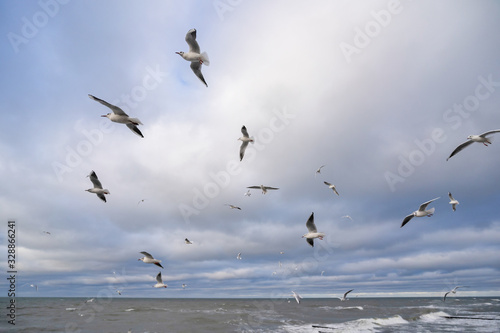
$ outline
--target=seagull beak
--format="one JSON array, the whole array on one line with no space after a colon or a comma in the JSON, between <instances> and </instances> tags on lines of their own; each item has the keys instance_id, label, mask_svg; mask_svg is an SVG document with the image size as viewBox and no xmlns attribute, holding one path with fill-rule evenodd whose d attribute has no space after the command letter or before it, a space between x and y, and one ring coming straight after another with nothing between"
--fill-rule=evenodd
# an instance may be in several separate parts
<instances>
[{"instance_id":1,"label":"seagull beak","mask_svg":"<svg viewBox=\"0 0 500 333\"><path fill-rule=\"evenodd\" d=\"M180 55L180 52L175 52L175 53Z\"/></svg>"},{"instance_id":2,"label":"seagull beak","mask_svg":"<svg viewBox=\"0 0 500 333\"><path fill-rule=\"evenodd\" d=\"M107 117L107 115L101 115L101 117Z\"/></svg>"}]
</instances>

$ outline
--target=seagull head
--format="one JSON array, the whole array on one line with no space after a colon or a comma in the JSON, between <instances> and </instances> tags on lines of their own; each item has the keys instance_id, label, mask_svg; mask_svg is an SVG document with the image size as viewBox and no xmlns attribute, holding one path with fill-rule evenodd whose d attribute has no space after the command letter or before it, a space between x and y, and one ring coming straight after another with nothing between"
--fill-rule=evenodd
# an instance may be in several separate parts
<instances>
[{"instance_id":1,"label":"seagull head","mask_svg":"<svg viewBox=\"0 0 500 333\"><path fill-rule=\"evenodd\" d=\"M472 135L469 135L467 138L467 140L471 140L472 139Z\"/></svg>"},{"instance_id":2,"label":"seagull head","mask_svg":"<svg viewBox=\"0 0 500 333\"><path fill-rule=\"evenodd\" d=\"M108 119L111 114L112 113L110 113L109 113L105 115L101 115L101 117L108 117Z\"/></svg>"},{"instance_id":3,"label":"seagull head","mask_svg":"<svg viewBox=\"0 0 500 333\"><path fill-rule=\"evenodd\" d=\"M104 192L102 193L106 194L110 194L109 190L106 189L102 191Z\"/></svg>"},{"instance_id":4,"label":"seagull head","mask_svg":"<svg viewBox=\"0 0 500 333\"><path fill-rule=\"evenodd\" d=\"M180 52L175 52L175 53L180 55L181 56L185 55L184 54L184 52L182 51L178 51Z\"/></svg>"}]
</instances>

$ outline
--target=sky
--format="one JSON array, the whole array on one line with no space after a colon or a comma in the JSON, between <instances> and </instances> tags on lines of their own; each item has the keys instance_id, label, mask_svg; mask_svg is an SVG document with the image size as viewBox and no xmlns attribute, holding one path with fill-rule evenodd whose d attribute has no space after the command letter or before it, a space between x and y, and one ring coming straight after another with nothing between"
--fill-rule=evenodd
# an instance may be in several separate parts
<instances>
[{"instance_id":1,"label":"sky","mask_svg":"<svg viewBox=\"0 0 500 333\"><path fill-rule=\"evenodd\" d=\"M43 0L0 3L1 100L0 147L1 190L0 195L0 245L3 250L2 275L7 275L8 221L15 221L16 297L252 297L273 298L290 297L292 290L306 297L336 297L353 288L352 297L441 296L456 286L463 286L455 296L500 296L500 190L500 132L488 147L476 142L447 161L449 154L470 135L500 129L500 3L496 1L241 1L83 1ZM201 66L208 88L193 74L187 62L174 52L189 50L184 35L195 27L198 43L210 58L210 66ZM88 93L121 107L129 116L139 118L143 139L124 126L99 116L111 111L88 97ZM426 201L436 198L434 216L414 218L401 229L402 220ZM313 211L317 228L327 236L311 247L302 237ZM106 203L85 190L93 187L87 175L93 170L109 193ZM255 141L239 161L241 128L244 124ZM143 250L162 260L164 269L138 261ZM258 189L245 196L248 186L262 185L280 188L264 195ZM169 288L152 288L159 270ZM449 203L448 191L460 202L455 212ZM339 197L322 182L335 183ZM6 291L8 280L1 278L0 287Z\"/></svg>"}]
</instances>

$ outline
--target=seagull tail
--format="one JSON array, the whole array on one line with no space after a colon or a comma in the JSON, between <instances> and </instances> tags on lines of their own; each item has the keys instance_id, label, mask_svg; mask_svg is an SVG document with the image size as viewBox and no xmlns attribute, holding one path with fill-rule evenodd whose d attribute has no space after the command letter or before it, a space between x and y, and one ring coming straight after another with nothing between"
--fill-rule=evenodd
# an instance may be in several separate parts
<instances>
[{"instance_id":1,"label":"seagull tail","mask_svg":"<svg viewBox=\"0 0 500 333\"><path fill-rule=\"evenodd\" d=\"M202 52L204 53L201 53L201 59L203 63L203 64L208 66L210 65L210 61L207 53L206 52Z\"/></svg>"},{"instance_id":2,"label":"seagull tail","mask_svg":"<svg viewBox=\"0 0 500 333\"><path fill-rule=\"evenodd\" d=\"M427 211L432 215L433 214L434 214L435 209L433 206L432 208Z\"/></svg>"}]
</instances>

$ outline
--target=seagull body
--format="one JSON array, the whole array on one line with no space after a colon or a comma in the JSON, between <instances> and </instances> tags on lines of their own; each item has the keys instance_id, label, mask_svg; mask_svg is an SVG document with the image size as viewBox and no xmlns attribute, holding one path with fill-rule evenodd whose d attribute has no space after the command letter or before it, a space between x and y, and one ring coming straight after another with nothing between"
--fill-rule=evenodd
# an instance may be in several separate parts
<instances>
[{"instance_id":1,"label":"seagull body","mask_svg":"<svg viewBox=\"0 0 500 333\"><path fill-rule=\"evenodd\" d=\"M338 298L342 301L346 301L347 299L347 294L348 294L352 291L354 290L352 289L350 290L345 293L343 293L345 294L341 297Z\"/></svg>"},{"instance_id":2,"label":"seagull body","mask_svg":"<svg viewBox=\"0 0 500 333\"><path fill-rule=\"evenodd\" d=\"M419 217L428 216L428 217L432 216L435 210L435 208L433 208L426 210L427 205L432 202L438 199L440 197L433 199L422 204L420 206L418 210L407 216L405 218L402 223L401 227L402 227L406 224L414 217Z\"/></svg>"},{"instance_id":3,"label":"seagull body","mask_svg":"<svg viewBox=\"0 0 500 333\"><path fill-rule=\"evenodd\" d=\"M187 245L192 244L194 244L187 238L185 238L185 244L189 244Z\"/></svg>"},{"instance_id":4,"label":"seagull body","mask_svg":"<svg viewBox=\"0 0 500 333\"><path fill-rule=\"evenodd\" d=\"M459 203L456 199L455 200L450 192L448 192L448 195L450 199L449 205L450 203L452 206L453 211L456 211L456 205L460 204Z\"/></svg>"},{"instance_id":5,"label":"seagull body","mask_svg":"<svg viewBox=\"0 0 500 333\"><path fill-rule=\"evenodd\" d=\"M323 165L319 167L315 172L315 178L317 174L321 174L321 169L326 165Z\"/></svg>"},{"instance_id":6,"label":"seagull body","mask_svg":"<svg viewBox=\"0 0 500 333\"><path fill-rule=\"evenodd\" d=\"M99 198L105 202L106 202L106 198L105 198L104 194L110 194L109 190L105 189L103 189L101 184L95 172L93 171L86 177L89 177L94 187L85 191L87 191L91 193L95 193Z\"/></svg>"},{"instance_id":7,"label":"seagull body","mask_svg":"<svg viewBox=\"0 0 500 333\"><path fill-rule=\"evenodd\" d=\"M242 126L241 131L243 135L243 136L237 139L242 141L242 143L240 147L240 161L242 161L246 149L249 143L254 143L254 139L253 137L249 137L249 135L245 126Z\"/></svg>"},{"instance_id":8,"label":"seagull body","mask_svg":"<svg viewBox=\"0 0 500 333\"><path fill-rule=\"evenodd\" d=\"M156 265L162 268L164 267L160 264L162 260L154 259L152 255L147 252L143 251L144 252L139 252L144 255L144 257L137 259L142 261L145 263L151 263Z\"/></svg>"},{"instance_id":9,"label":"seagull body","mask_svg":"<svg viewBox=\"0 0 500 333\"><path fill-rule=\"evenodd\" d=\"M152 287L156 288L167 288L167 284L164 284L162 280L161 272L159 272L156 277L156 279L157 283Z\"/></svg>"},{"instance_id":10,"label":"seagull body","mask_svg":"<svg viewBox=\"0 0 500 333\"><path fill-rule=\"evenodd\" d=\"M335 185L332 184L328 182L324 181L324 184L328 186L331 190L332 189L335 194L339 195L338 191L336 189Z\"/></svg>"},{"instance_id":11,"label":"seagull body","mask_svg":"<svg viewBox=\"0 0 500 333\"><path fill-rule=\"evenodd\" d=\"M191 62L190 66L195 75L208 87L206 82L201 71L202 64L208 66L210 63L208 56L206 52L200 53L200 48L196 40L196 29L190 29L185 36L185 40L189 47L189 52L175 52L187 61Z\"/></svg>"},{"instance_id":12,"label":"seagull body","mask_svg":"<svg viewBox=\"0 0 500 333\"><path fill-rule=\"evenodd\" d=\"M296 292L292 291L293 296L297 302L299 304L300 304L300 300L302 297L298 294Z\"/></svg>"},{"instance_id":13,"label":"seagull body","mask_svg":"<svg viewBox=\"0 0 500 333\"><path fill-rule=\"evenodd\" d=\"M493 130L481 134L479 135L470 135L467 137L467 141L461 144L457 147L455 149L447 159L448 160L453 156L468 146L475 142L482 143L486 146L487 146L492 143L490 138L487 136L489 135L500 132L500 130Z\"/></svg>"},{"instance_id":14,"label":"seagull body","mask_svg":"<svg viewBox=\"0 0 500 333\"><path fill-rule=\"evenodd\" d=\"M443 302L445 301L448 294L451 293L456 294L457 289L461 287L462 286L458 286L452 289L452 290L445 293L443 300Z\"/></svg>"},{"instance_id":15,"label":"seagull body","mask_svg":"<svg viewBox=\"0 0 500 333\"><path fill-rule=\"evenodd\" d=\"M317 232L317 229L314 222L314 213L312 213L306 223L306 226L308 230L308 233L304 234L301 238L306 238L306 240L313 248L314 246L314 238L318 238L322 240L325 235L325 234L321 232Z\"/></svg>"},{"instance_id":16,"label":"seagull body","mask_svg":"<svg viewBox=\"0 0 500 333\"><path fill-rule=\"evenodd\" d=\"M114 112L100 116L102 117L106 117L112 121L118 123L124 124L132 131L136 134L143 138L144 138L141 132L136 125L142 125L141 121L137 118L132 118L127 115L122 109L105 101L94 96L89 94L88 96L92 99L110 108Z\"/></svg>"},{"instance_id":17,"label":"seagull body","mask_svg":"<svg viewBox=\"0 0 500 333\"><path fill-rule=\"evenodd\" d=\"M246 188L255 189L260 189L262 190L262 194L266 194L267 192L267 190L279 190L279 188L270 187L268 186L261 185L259 186L250 186Z\"/></svg>"},{"instance_id":18,"label":"seagull body","mask_svg":"<svg viewBox=\"0 0 500 333\"><path fill-rule=\"evenodd\" d=\"M240 207L229 204L226 204L224 205L228 206L232 209L236 209L241 210L241 208Z\"/></svg>"}]
</instances>

